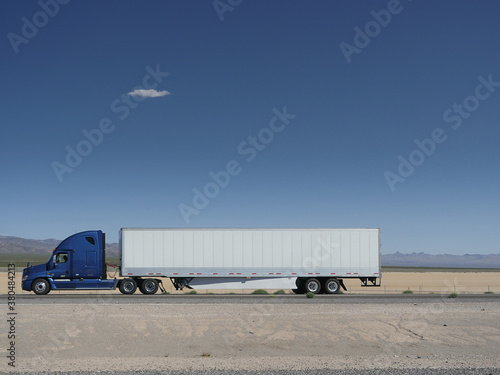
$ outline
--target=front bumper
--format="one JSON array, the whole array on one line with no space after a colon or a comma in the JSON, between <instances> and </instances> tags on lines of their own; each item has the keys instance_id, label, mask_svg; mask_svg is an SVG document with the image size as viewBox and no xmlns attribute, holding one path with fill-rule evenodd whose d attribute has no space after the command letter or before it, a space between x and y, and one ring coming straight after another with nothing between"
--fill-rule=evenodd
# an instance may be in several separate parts
<instances>
[{"instance_id":1,"label":"front bumper","mask_svg":"<svg viewBox=\"0 0 500 375\"><path fill-rule=\"evenodd\" d=\"M31 279L27 279L29 280L23 280L22 283L22 290L29 291L31 291L31 287L33 280Z\"/></svg>"}]
</instances>

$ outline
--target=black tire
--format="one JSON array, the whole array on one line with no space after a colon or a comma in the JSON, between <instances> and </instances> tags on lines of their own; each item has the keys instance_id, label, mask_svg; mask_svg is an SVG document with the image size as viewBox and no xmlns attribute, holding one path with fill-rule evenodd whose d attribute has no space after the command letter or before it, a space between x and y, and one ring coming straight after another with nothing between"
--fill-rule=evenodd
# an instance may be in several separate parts
<instances>
[{"instance_id":1,"label":"black tire","mask_svg":"<svg viewBox=\"0 0 500 375\"><path fill-rule=\"evenodd\" d=\"M124 280L120 281L119 288L120 292L123 294L129 295L134 294L137 289L137 283L132 279L122 279Z\"/></svg>"},{"instance_id":2,"label":"black tire","mask_svg":"<svg viewBox=\"0 0 500 375\"><path fill-rule=\"evenodd\" d=\"M144 281L143 279L139 287L140 291L144 294L149 295L155 294L158 290L159 286L157 280L153 279L145 279Z\"/></svg>"},{"instance_id":3,"label":"black tire","mask_svg":"<svg viewBox=\"0 0 500 375\"><path fill-rule=\"evenodd\" d=\"M306 293L309 292L316 294L318 294L321 290L321 284L318 279L312 278L310 278L305 281L303 285L303 288Z\"/></svg>"},{"instance_id":4,"label":"black tire","mask_svg":"<svg viewBox=\"0 0 500 375\"><path fill-rule=\"evenodd\" d=\"M300 278L296 278L295 283L296 286L299 290L303 284L303 280Z\"/></svg>"},{"instance_id":5,"label":"black tire","mask_svg":"<svg viewBox=\"0 0 500 375\"><path fill-rule=\"evenodd\" d=\"M51 289L50 284L47 280L42 278L39 278L35 280L34 281L31 288L34 293L38 295L45 295L49 293Z\"/></svg>"},{"instance_id":6,"label":"black tire","mask_svg":"<svg viewBox=\"0 0 500 375\"><path fill-rule=\"evenodd\" d=\"M324 282L323 289L326 294L336 294L340 292L341 285L340 284L339 280L335 278L331 278L329 279L328 279Z\"/></svg>"}]
</instances>

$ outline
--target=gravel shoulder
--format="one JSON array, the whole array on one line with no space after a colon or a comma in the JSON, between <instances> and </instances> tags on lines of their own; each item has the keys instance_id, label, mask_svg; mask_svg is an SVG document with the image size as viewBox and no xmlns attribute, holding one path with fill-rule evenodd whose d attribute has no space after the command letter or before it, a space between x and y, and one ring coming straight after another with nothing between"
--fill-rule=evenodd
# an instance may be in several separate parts
<instances>
[{"instance_id":1,"label":"gravel shoulder","mask_svg":"<svg viewBox=\"0 0 500 375\"><path fill-rule=\"evenodd\" d=\"M62 303L19 305L17 318L16 369L9 368L4 358L4 371L64 371L213 370L260 370L264 371L329 369L480 368L500 368L500 300L465 302L458 298L451 302L438 299L423 303L395 303L292 304L275 300L271 303L246 303L162 304L152 303L130 304L109 303L67 304Z\"/></svg>"}]
</instances>

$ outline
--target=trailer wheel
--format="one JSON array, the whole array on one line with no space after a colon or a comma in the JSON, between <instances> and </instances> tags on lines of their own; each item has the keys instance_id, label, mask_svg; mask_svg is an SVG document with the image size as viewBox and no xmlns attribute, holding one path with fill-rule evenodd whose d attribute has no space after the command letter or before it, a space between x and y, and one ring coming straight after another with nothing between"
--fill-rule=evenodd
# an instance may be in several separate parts
<instances>
[{"instance_id":1,"label":"trailer wheel","mask_svg":"<svg viewBox=\"0 0 500 375\"><path fill-rule=\"evenodd\" d=\"M137 287L137 283L132 279L124 279L120 282L119 289L122 294L130 295L134 293L136 291Z\"/></svg>"},{"instance_id":2,"label":"trailer wheel","mask_svg":"<svg viewBox=\"0 0 500 375\"><path fill-rule=\"evenodd\" d=\"M340 289L340 283L338 279L334 278L329 278L331 279L327 279L324 284L324 292L327 294L335 294L339 293Z\"/></svg>"},{"instance_id":3,"label":"trailer wheel","mask_svg":"<svg viewBox=\"0 0 500 375\"><path fill-rule=\"evenodd\" d=\"M159 286L157 280L153 279L146 279L141 282L141 283L139 288L142 293L147 295L151 295L156 293L158 290Z\"/></svg>"},{"instance_id":4,"label":"trailer wheel","mask_svg":"<svg viewBox=\"0 0 500 375\"><path fill-rule=\"evenodd\" d=\"M32 285L32 290L35 294L40 295L44 295L49 293L51 289L49 282L46 279L40 278L34 281Z\"/></svg>"},{"instance_id":5,"label":"trailer wheel","mask_svg":"<svg viewBox=\"0 0 500 375\"><path fill-rule=\"evenodd\" d=\"M319 293L321 289L321 284L318 279L312 278L305 280L303 288L306 293L309 292L311 292L315 294Z\"/></svg>"}]
</instances>

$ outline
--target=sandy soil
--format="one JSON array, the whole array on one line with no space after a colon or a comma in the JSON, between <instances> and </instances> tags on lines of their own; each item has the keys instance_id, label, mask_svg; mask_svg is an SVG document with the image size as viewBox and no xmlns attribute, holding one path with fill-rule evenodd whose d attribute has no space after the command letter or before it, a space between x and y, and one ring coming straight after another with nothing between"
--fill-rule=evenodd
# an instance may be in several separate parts
<instances>
[{"instance_id":1,"label":"sandy soil","mask_svg":"<svg viewBox=\"0 0 500 375\"><path fill-rule=\"evenodd\" d=\"M19 305L16 348L17 356L16 371L121 370L172 369L246 369L251 370L274 369L348 368L427 367L500 367L499 351L500 345L500 302L494 301L477 304L443 297L434 303L360 304L288 304L284 303L234 304L209 303L200 305L182 304L119 304L74 305L52 304ZM4 357L2 369L9 370Z\"/></svg>"},{"instance_id":2,"label":"sandy soil","mask_svg":"<svg viewBox=\"0 0 500 375\"><path fill-rule=\"evenodd\" d=\"M406 290L410 289L415 293L439 293L441 294L454 292L459 293L472 293L481 294L487 291L496 293L500 293L500 272L385 272L382 276L382 287L361 288L359 280L355 279L351 280L344 280L349 293L401 293ZM251 293L252 289L248 290L244 289L232 290L209 290L199 289L198 293L227 293L231 292L242 293ZM0 294L4 294L7 289L7 272L0 272ZM120 293L117 291L100 291L66 292L50 292L53 293L72 293L99 294ZM16 292L18 294L33 293L21 290L21 272L16 272L16 279L17 281ZM169 280L165 279L164 284L168 292L173 293L185 293L180 291L176 292Z\"/></svg>"},{"instance_id":3,"label":"sandy soil","mask_svg":"<svg viewBox=\"0 0 500 375\"><path fill-rule=\"evenodd\" d=\"M9 368L5 355L0 371L32 371L176 369L300 369L337 368L437 367L500 367L500 303L496 299L486 303L462 302L458 299L438 298L435 303L361 304L289 304L284 303L232 304L209 303L200 305L180 304L120 304L110 303L83 305L17 305L16 369ZM350 293L400 293L408 288L417 293L483 293L489 289L500 294L500 274L475 272L388 272L383 275L382 288L359 288L359 280L346 282ZM7 292L7 274L3 272L0 276L0 290L2 294ZM0 342L6 349L8 325L4 321ZM16 293L21 294L20 273L17 273ZM6 317L7 310L4 302L1 313ZM114 292L89 292L98 294L120 293Z\"/></svg>"}]
</instances>

